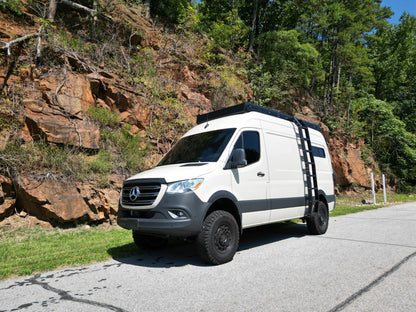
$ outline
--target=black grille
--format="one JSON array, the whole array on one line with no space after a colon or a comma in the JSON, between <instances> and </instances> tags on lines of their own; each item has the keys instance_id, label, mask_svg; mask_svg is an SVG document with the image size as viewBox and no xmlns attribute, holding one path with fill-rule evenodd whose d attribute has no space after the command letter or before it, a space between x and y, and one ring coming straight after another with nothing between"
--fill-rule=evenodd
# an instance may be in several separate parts
<instances>
[{"instance_id":1,"label":"black grille","mask_svg":"<svg viewBox=\"0 0 416 312\"><path fill-rule=\"evenodd\" d=\"M161 184L156 182L154 183L142 183L133 181L128 183L125 182L122 191L122 204L130 206L148 206L153 204L158 195L161 188ZM131 197L131 191L138 186L139 192L136 192L137 198L133 195Z\"/></svg>"}]
</instances>

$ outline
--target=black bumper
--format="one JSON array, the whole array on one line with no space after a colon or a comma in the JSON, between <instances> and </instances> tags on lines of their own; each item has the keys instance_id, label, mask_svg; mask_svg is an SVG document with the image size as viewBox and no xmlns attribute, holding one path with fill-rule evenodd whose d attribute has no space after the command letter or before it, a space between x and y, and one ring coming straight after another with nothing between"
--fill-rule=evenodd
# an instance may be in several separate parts
<instances>
[{"instance_id":1,"label":"black bumper","mask_svg":"<svg viewBox=\"0 0 416 312\"><path fill-rule=\"evenodd\" d=\"M118 225L124 228L129 229L145 234L153 234L185 237L197 235L200 232L205 214L208 208L208 203L203 202L192 192L178 194L169 194L165 193L163 198L157 206L151 209L136 209L127 207L119 204L118 217L117 221ZM184 216L179 218L174 218L168 211L178 211L182 212Z\"/></svg>"}]
</instances>

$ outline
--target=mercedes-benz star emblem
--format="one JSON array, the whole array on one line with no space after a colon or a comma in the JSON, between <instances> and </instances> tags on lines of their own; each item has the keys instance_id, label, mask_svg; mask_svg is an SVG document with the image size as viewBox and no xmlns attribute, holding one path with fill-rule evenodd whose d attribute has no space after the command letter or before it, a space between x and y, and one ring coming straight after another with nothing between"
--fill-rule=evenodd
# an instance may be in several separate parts
<instances>
[{"instance_id":1,"label":"mercedes-benz star emblem","mask_svg":"<svg viewBox=\"0 0 416 312\"><path fill-rule=\"evenodd\" d=\"M136 201L140 194L140 190L138 186L136 186L132 188L129 194L129 196L130 200L134 202L135 201Z\"/></svg>"}]
</instances>

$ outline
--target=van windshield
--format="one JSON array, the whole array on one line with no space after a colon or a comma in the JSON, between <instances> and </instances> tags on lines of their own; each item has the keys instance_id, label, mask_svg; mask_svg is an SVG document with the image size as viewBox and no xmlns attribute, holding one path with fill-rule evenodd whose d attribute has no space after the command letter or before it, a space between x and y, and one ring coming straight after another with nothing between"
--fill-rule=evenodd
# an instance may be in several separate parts
<instances>
[{"instance_id":1,"label":"van windshield","mask_svg":"<svg viewBox=\"0 0 416 312\"><path fill-rule=\"evenodd\" d=\"M228 143L236 129L234 127L229 129L224 129L201 133L190 136L184 137L177 142L174 146L164 157L159 163L158 166L174 164L200 162L215 162L218 160Z\"/></svg>"}]
</instances>

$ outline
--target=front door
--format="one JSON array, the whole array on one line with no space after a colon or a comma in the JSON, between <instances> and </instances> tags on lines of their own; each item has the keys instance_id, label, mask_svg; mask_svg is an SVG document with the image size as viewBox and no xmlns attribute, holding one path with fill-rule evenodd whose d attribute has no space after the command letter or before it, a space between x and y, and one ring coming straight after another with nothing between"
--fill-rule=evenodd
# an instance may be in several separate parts
<instances>
[{"instance_id":1,"label":"front door","mask_svg":"<svg viewBox=\"0 0 416 312\"><path fill-rule=\"evenodd\" d=\"M267 199L268 193L267 187L268 185L268 175L267 160L261 134L258 130L243 130L232 148L242 148L245 152L247 161L247 165L243 167L229 170L231 171L232 188L233 192L239 201L242 214L242 223L243 227L249 227L269 222L270 213Z\"/></svg>"}]
</instances>

